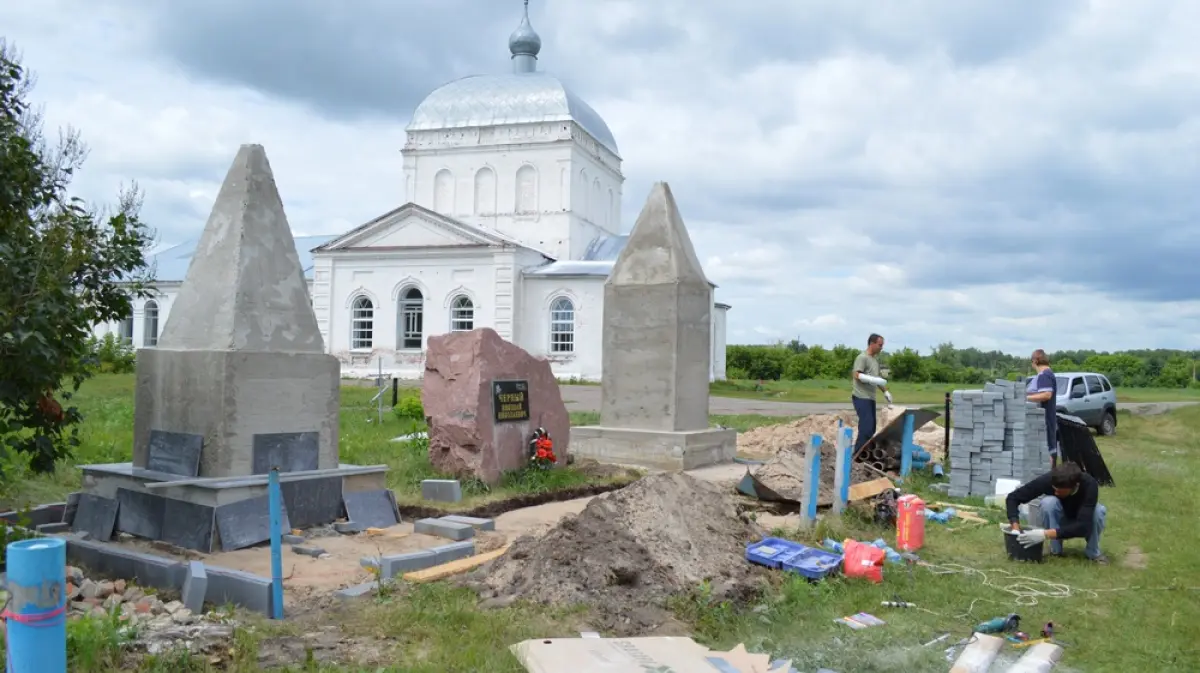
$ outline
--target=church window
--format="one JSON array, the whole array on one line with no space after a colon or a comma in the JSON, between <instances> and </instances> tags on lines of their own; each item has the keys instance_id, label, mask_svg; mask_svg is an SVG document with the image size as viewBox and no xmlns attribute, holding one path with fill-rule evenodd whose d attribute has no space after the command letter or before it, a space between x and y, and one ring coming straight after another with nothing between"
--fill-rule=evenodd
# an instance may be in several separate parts
<instances>
[{"instance_id":1,"label":"church window","mask_svg":"<svg viewBox=\"0 0 1200 673\"><path fill-rule=\"evenodd\" d=\"M455 298L451 304L451 323L450 327L451 331L470 331L474 329L474 308L473 303L470 298L464 295L460 295Z\"/></svg>"},{"instance_id":2,"label":"church window","mask_svg":"<svg viewBox=\"0 0 1200 673\"><path fill-rule=\"evenodd\" d=\"M400 320L400 349L421 349L423 336L423 315L424 299L420 290L414 286L402 291L398 313Z\"/></svg>"},{"instance_id":3,"label":"church window","mask_svg":"<svg viewBox=\"0 0 1200 673\"><path fill-rule=\"evenodd\" d=\"M446 169L442 169L435 174L434 185L434 211L444 214L453 214L454 204L454 184L453 177L450 171Z\"/></svg>"},{"instance_id":4,"label":"church window","mask_svg":"<svg viewBox=\"0 0 1200 673\"><path fill-rule=\"evenodd\" d=\"M524 165L516 173L516 212L521 213L532 213L538 211L537 175L536 171L531 165Z\"/></svg>"},{"instance_id":5,"label":"church window","mask_svg":"<svg viewBox=\"0 0 1200 673\"><path fill-rule=\"evenodd\" d=\"M134 331L134 325L132 315L123 319L118 325L118 333L119 339L127 345L131 345L133 341Z\"/></svg>"},{"instance_id":6,"label":"church window","mask_svg":"<svg viewBox=\"0 0 1200 673\"><path fill-rule=\"evenodd\" d=\"M491 168L483 167L475 174L474 197L474 215L490 215L495 213L496 195L496 178L495 173Z\"/></svg>"},{"instance_id":7,"label":"church window","mask_svg":"<svg viewBox=\"0 0 1200 673\"><path fill-rule=\"evenodd\" d=\"M159 334L159 309L157 303L153 300L145 302L144 309L143 338L143 347L156 347Z\"/></svg>"},{"instance_id":8,"label":"church window","mask_svg":"<svg viewBox=\"0 0 1200 673\"><path fill-rule=\"evenodd\" d=\"M374 308L373 303L367 296L360 296L352 302L351 323L351 350L370 350L373 346L373 320Z\"/></svg>"},{"instance_id":9,"label":"church window","mask_svg":"<svg viewBox=\"0 0 1200 673\"><path fill-rule=\"evenodd\" d=\"M560 297L552 303L550 311L550 349L552 353L574 353L575 311L572 301L565 297Z\"/></svg>"}]
</instances>

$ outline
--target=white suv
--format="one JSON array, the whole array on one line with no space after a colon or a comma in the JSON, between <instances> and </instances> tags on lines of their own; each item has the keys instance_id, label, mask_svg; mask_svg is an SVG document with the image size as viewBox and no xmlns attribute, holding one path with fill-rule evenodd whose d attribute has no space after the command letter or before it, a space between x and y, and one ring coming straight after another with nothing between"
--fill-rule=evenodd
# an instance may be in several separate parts
<instances>
[{"instance_id":1,"label":"white suv","mask_svg":"<svg viewBox=\"0 0 1200 673\"><path fill-rule=\"evenodd\" d=\"M1115 389L1104 374L1081 372L1056 372L1056 405L1058 413L1076 417L1102 435L1111 435L1115 433L1117 424ZM1026 383L1033 377L1026 377Z\"/></svg>"}]
</instances>

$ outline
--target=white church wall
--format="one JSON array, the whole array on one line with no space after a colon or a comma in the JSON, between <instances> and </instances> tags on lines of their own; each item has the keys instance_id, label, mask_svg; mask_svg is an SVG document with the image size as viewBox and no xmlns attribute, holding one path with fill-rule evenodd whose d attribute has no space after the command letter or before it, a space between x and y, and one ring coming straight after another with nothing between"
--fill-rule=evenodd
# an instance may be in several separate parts
<instances>
[{"instance_id":1,"label":"white church wall","mask_svg":"<svg viewBox=\"0 0 1200 673\"><path fill-rule=\"evenodd\" d=\"M522 339L518 344L532 354L548 359L557 378L596 381L601 379L601 362L604 277L547 277L533 276L524 278L524 302L520 332ZM558 314L558 320L554 320L553 310L558 299L566 299L572 306L571 336L572 346L569 352L553 347L552 326L561 335L566 327L561 310ZM564 341L560 335L558 340L560 344Z\"/></svg>"},{"instance_id":2,"label":"white church wall","mask_svg":"<svg viewBox=\"0 0 1200 673\"><path fill-rule=\"evenodd\" d=\"M563 179L563 170L569 170L573 156L571 144L565 143L485 145L465 146L457 137L451 142L423 141L415 144L410 140L405 159L406 194L411 202L470 224L500 232L530 247L562 259L567 259L576 243L572 239L572 219L569 212L573 185Z\"/></svg>"},{"instance_id":3,"label":"white church wall","mask_svg":"<svg viewBox=\"0 0 1200 673\"><path fill-rule=\"evenodd\" d=\"M511 277L511 270L497 269L495 251L486 248L464 249L397 251L375 254L317 255L316 271L326 270L328 274L328 311L317 310L327 350L343 363L343 376L375 375L381 362L384 372L404 378L420 378L424 369L424 352L430 336L451 332L453 317L465 317L465 313L456 313L455 300L462 296L471 301L470 327L497 326L497 280ZM404 332L402 300L410 288L416 288L422 295L420 345L405 346L402 337ZM512 338L512 328L505 329L502 319L499 331L504 338ZM511 315L511 307L500 306L499 316ZM370 310L358 303L361 298L370 302ZM466 327L464 322L455 322L454 328ZM321 293L318 285L313 287L315 297Z\"/></svg>"},{"instance_id":4,"label":"white church wall","mask_svg":"<svg viewBox=\"0 0 1200 673\"><path fill-rule=\"evenodd\" d=\"M136 298L132 300L133 314L124 321L113 321L97 324L92 327L92 335L98 339L102 339L109 334L124 339L135 349L154 347L165 325L171 306L178 292L179 283L162 284L150 298Z\"/></svg>"}]
</instances>

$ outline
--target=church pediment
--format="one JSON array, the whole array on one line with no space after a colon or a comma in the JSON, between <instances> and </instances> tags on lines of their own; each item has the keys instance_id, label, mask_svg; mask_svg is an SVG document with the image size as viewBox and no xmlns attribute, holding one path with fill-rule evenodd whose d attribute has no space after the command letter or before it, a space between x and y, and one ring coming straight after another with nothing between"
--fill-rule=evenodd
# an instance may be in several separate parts
<instances>
[{"instance_id":1,"label":"church pediment","mask_svg":"<svg viewBox=\"0 0 1200 673\"><path fill-rule=\"evenodd\" d=\"M415 204L409 203L379 217L319 247L316 252L418 248L461 247L495 247L514 246L513 242L504 237L432 211Z\"/></svg>"}]
</instances>

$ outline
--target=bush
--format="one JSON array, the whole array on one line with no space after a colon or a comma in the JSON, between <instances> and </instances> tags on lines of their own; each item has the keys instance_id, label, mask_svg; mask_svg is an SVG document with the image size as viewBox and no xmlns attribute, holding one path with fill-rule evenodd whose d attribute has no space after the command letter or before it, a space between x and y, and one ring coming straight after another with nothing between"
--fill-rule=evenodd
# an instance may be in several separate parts
<instances>
[{"instance_id":1,"label":"bush","mask_svg":"<svg viewBox=\"0 0 1200 673\"><path fill-rule=\"evenodd\" d=\"M136 353L132 346L109 332L101 339L97 339L93 336L88 339L88 346L93 366L98 373L114 373L121 374L134 372L136 368Z\"/></svg>"},{"instance_id":2,"label":"bush","mask_svg":"<svg viewBox=\"0 0 1200 673\"><path fill-rule=\"evenodd\" d=\"M425 421L425 415L422 403L419 394L409 394L400 398L397 403L393 408L393 412L397 418L408 420L416 420Z\"/></svg>"},{"instance_id":3,"label":"bush","mask_svg":"<svg viewBox=\"0 0 1200 673\"><path fill-rule=\"evenodd\" d=\"M747 380L750 378L747 371L738 367L732 367L726 366L726 380Z\"/></svg>"}]
</instances>

